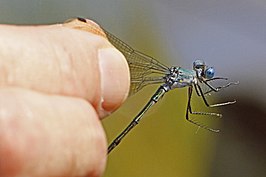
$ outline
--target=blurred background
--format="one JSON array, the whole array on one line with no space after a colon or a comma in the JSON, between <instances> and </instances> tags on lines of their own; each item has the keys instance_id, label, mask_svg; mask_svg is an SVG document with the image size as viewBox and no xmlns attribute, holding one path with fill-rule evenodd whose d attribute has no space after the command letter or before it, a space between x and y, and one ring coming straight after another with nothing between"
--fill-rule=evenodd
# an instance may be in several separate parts
<instances>
[{"instance_id":1,"label":"blurred background","mask_svg":"<svg viewBox=\"0 0 266 177\"><path fill-rule=\"evenodd\" d=\"M226 101L236 99L238 103L220 109L210 110L205 108L201 99L193 97L193 107L197 110L203 110L223 113L223 119L199 118L201 122L215 128L221 129L220 133L214 133L198 128L185 120L185 114L187 95L187 89L177 89L168 93L164 97L145 117L141 122L108 157L107 168L103 177L174 177L178 176L187 177L264 177L266 173L266 94L266 78L265 74L266 60L266 1L260 0L150 0L143 1L139 0L28 0L0 0L0 23L17 24L43 24L60 23L69 18L80 16L93 19L105 28L135 48L157 59L166 65L177 65L190 69L193 61L198 58L204 59L208 65L216 67L217 75L228 77L234 81L240 81L239 86L233 86L213 96L212 102ZM145 104L156 89L155 86L145 88L140 92L129 98L122 108L103 121L109 142L119 134Z\"/></svg>"}]
</instances>

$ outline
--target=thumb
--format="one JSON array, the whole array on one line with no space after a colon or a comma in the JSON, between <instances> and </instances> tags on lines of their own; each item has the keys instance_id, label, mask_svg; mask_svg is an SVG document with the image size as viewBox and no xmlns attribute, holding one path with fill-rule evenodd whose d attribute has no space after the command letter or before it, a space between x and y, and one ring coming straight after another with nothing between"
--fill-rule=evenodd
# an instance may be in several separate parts
<instances>
[{"instance_id":1,"label":"thumb","mask_svg":"<svg viewBox=\"0 0 266 177\"><path fill-rule=\"evenodd\" d=\"M92 104L100 117L102 117L118 108L125 99L129 89L129 69L124 56L105 39L100 27L95 24L86 24L86 31L73 29L79 24L68 23L62 24L42 26L22 26L0 25L0 67L1 71L0 80L0 86L5 87L19 87L41 92L48 94L54 94L64 96L71 96L85 99Z\"/></svg>"}]
</instances>

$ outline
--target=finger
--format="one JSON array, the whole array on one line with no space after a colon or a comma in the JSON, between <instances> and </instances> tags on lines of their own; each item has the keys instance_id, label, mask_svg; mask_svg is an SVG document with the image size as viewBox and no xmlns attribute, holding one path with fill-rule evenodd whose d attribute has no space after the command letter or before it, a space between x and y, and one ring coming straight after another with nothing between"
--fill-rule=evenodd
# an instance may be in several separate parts
<instances>
[{"instance_id":1,"label":"finger","mask_svg":"<svg viewBox=\"0 0 266 177\"><path fill-rule=\"evenodd\" d=\"M104 131L98 118L97 114L92 106L87 102L82 99L70 97L56 96L48 95L24 89L12 89L0 89L0 169L0 176L7 176L11 177L16 176L42 177L53 176L63 176L67 177L74 176L91 176L95 177L101 175L104 169L106 158L106 144Z\"/></svg>"},{"instance_id":2,"label":"finger","mask_svg":"<svg viewBox=\"0 0 266 177\"><path fill-rule=\"evenodd\" d=\"M126 98L129 88L129 70L125 59L121 53L116 50L104 37L85 31L77 30L60 25L40 26L20 26L0 25L0 86L13 86L27 88L46 93L64 95L84 98L90 102L101 116L106 112L110 112L117 108Z\"/></svg>"}]
</instances>

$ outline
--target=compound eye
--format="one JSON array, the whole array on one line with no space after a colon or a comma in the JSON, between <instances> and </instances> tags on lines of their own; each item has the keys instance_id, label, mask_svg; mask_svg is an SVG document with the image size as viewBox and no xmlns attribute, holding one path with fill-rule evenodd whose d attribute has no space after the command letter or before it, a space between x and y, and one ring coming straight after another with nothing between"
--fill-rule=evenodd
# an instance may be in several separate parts
<instances>
[{"instance_id":1,"label":"compound eye","mask_svg":"<svg viewBox=\"0 0 266 177\"><path fill-rule=\"evenodd\" d=\"M195 69L199 69L203 67L204 65L205 67L205 62L203 60L197 59L199 60L195 60L193 63L193 68Z\"/></svg>"},{"instance_id":2,"label":"compound eye","mask_svg":"<svg viewBox=\"0 0 266 177\"><path fill-rule=\"evenodd\" d=\"M215 71L213 67L210 67L206 69L205 72L205 78L210 79L214 77Z\"/></svg>"}]
</instances>

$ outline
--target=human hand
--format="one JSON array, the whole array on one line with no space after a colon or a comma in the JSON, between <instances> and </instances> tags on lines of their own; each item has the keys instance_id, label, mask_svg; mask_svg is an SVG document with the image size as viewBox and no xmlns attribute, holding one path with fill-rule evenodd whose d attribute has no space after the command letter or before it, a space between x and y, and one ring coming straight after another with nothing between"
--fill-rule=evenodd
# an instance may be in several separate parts
<instances>
[{"instance_id":1,"label":"human hand","mask_svg":"<svg viewBox=\"0 0 266 177\"><path fill-rule=\"evenodd\" d=\"M105 168L107 149L105 134L101 124L100 119L117 109L126 98L129 88L129 70L123 55L119 52L102 36L102 32L98 26L93 23L81 30L73 29L73 20L71 23L42 26L22 26L0 25L0 175L5 177L18 176L46 177L51 176L55 177L64 176L100 176Z\"/></svg>"}]
</instances>

